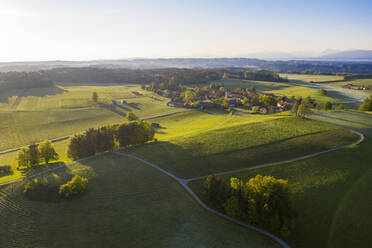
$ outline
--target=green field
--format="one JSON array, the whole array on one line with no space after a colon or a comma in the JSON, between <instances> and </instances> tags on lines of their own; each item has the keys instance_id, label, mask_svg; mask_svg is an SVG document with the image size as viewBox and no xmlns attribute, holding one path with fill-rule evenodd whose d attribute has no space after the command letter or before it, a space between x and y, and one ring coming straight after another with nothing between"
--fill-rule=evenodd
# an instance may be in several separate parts
<instances>
[{"instance_id":1,"label":"green field","mask_svg":"<svg viewBox=\"0 0 372 248\"><path fill-rule=\"evenodd\" d=\"M324 154L320 156L305 160L264 168L229 174L223 176L227 180L232 176L238 177L245 180L258 174L269 175L289 180L291 186L294 192L294 206L298 214L297 224L289 242L292 247L369 247L372 242L370 231L372 227L372 219L370 213L372 201L370 196L372 192L372 171L371 167L372 157L371 153L372 145L371 139L372 135L372 116L356 112L334 112L330 113L320 113L313 118L356 129L360 131L366 135L366 141L356 146ZM201 191L202 180L191 183L192 188L202 196Z\"/></svg>"},{"instance_id":2,"label":"green field","mask_svg":"<svg viewBox=\"0 0 372 248\"><path fill-rule=\"evenodd\" d=\"M29 144L40 141L44 139L49 139L77 133L92 127L96 127L109 124L125 122L125 116L128 111L132 111L141 118L154 116L169 113L177 110L166 105L169 99L161 97L150 92L142 91L139 86L133 85L111 85L107 86L87 85L82 85L65 86L59 85L53 88L32 89L21 92L17 91L12 91L0 94L0 151ZM129 105L115 106L111 105L111 100L119 100L126 99ZM95 104L91 99L92 94L95 90L99 96L99 103ZM133 91L143 94L137 97ZM22 94L23 97L15 96L15 94Z\"/></svg>"},{"instance_id":3,"label":"green field","mask_svg":"<svg viewBox=\"0 0 372 248\"><path fill-rule=\"evenodd\" d=\"M289 80L293 80L307 82L323 82L330 81L343 80L344 78L343 76L329 75L321 75L303 74L280 74L280 76L284 78L288 78Z\"/></svg>"},{"instance_id":4,"label":"green field","mask_svg":"<svg viewBox=\"0 0 372 248\"><path fill-rule=\"evenodd\" d=\"M64 201L53 197L39 201L30 201L22 195L23 183L13 184L2 188L0 192L0 241L1 247L62 247L224 247L279 247L279 245L267 238L245 228L214 215L199 207L183 188L176 182L152 168L130 159L115 155L108 154L68 166L44 177L52 184L64 182L74 174L78 173L89 178L87 192L78 198Z\"/></svg>"},{"instance_id":5,"label":"green field","mask_svg":"<svg viewBox=\"0 0 372 248\"><path fill-rule=\"evenodd\" d=\"M356 139L356 135L339 128L318 122L301 120L290 116L276 115L264 117L257 115L243 114L231 119L215 129L203 132L197 135L189 136L163 142L152 143L127 149L132 153L156 164L182 178L189 178L207 175L213 173L230 170L255 166L261 164L284 160L327 149L336 146L350 143Z\"/></svg>"},{"instance_id":6,"label":"green field","mask_svg":"<svg viewBox=\"0 0 372 248\"><path fill-rule=\"evenodd\" d=\"M231 115L224 111L214 110L208 111L189 111L163 117L154 118L149 120L151 122L160 123L160 128L156 130L155 138L159 140L170 139L185 135L187 135L210 128L230 117ZM13 169L13 173L11 174L0 176L0 183L2 183L21 178L29 174L41 171L47 167L42 166L41 168L30 171L24 171L16 170L17 166L17 159L16 161L17 152L12 152L10 153L0 155L0 165L11 165ZM58 161L56 161L48 167L55 166L59 163L67 163L72 161L67 156L67 147L70 140L65 140L54 143L55 148L60 157ZM39 136L37 136L38 132L36 130L33 134L35 135L35 139L37 140Z\"/></svg>"}]
</instances>

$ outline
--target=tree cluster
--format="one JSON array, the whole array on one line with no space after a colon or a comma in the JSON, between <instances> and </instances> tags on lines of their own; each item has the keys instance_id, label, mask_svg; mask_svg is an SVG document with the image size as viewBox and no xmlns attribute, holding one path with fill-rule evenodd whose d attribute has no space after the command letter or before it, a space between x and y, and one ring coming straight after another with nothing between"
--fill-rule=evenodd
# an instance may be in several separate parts
<instances>
[{"instance_id":1,"label":"tree cluster","mask_svg":"<svg viewBox=\"0 0 372 248\"><path fill-rule=\"evenodd\" d=\"M58 155L55 150L52 144L49 140L47 140L39 144L34 144L27 147L25 147L21 148L17 155L18 165L19 168L29 168L37 166L42 162L44 162L47 164L52 160L57 160L59 156Z\"/></svg>"},{"instance_id":2,"label":"tree cluster","mask_svg":"<svg viewBox=\"0 0 372 248\"><path fill-rule=\"evenodd\" d=\"M4 91L18 89L27 89L34 88L49 87L53 86L53 82L42 72L3 72L1 73L0 74L0 91Z\"/></svg>"},{"instance_id":3,"label":"tree cluster","mask_svg":"<svg viewBox=\"0 0 372 248\"><path fill-rule=\"evenodd\" d=\"M147 142L153 140L155 132L154 128L148 123L144 121L132 121L132 122L116 125L106 126L99 128L91 128L81 134L77 134L70 138L70 142L68 146L68 156L75 160L85 157L91 156L106 151L113 150L116 146L125 147L132 145L135 145Z\"/></svg>"},{"instance_id":4,"label":"tree cluster","mask_svg":"<svg viewBox=\"0 0 372 248\"><path fill-rule=\"evenodd\" d=\"M295 98L294 103L291 110L292 114L293 114L297 117L304 118L308 115L311 114L311 108L313 108L316 104L314 100L310 97L308 97L304 99L301 97L297 98Z\"/></svg>"},{"instance_id":5,"label":"tree cluster","mask_svg":"<svg viewBox=\"0 0 372 248\"><path fill-rule=\"evenodd\" d=\"M292 198L292 193L286 180L278 179L271 176L265 176L257 175L245 182L237 178L230 178L230 183L224 182L221 178L214 176L209 176L204 183L204 187L206 195L206 199L211 206L220 210L231 216L242 220L253 225L257 226L282 237L288 236L294 228L295 219L296 215L293 209L291 200Z\"/></svg>"}]
</instances>

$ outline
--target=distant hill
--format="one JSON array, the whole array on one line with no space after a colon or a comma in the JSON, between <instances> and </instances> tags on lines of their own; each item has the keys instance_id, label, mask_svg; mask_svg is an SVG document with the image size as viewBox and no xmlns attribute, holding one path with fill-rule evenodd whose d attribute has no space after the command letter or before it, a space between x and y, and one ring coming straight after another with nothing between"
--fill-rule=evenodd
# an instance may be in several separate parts
<instances>
[{"instance_id":1,"label":"distant hill","mask_svg":"<svg viewBox=\"0 0 372 248\"><path fill-rule=\"evenodd\" d=\"M320 57L322 59L328 59L347 60L372 60L372 50L348 50L346 51L341 51L327 54Z\"/></svg>"}]
</instances>

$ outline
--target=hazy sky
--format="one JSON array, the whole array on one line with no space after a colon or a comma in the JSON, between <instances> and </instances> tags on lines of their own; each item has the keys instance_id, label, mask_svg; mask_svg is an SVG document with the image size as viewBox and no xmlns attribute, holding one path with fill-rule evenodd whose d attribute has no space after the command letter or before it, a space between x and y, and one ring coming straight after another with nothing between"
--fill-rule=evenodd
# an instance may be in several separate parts
<instances>
[{"instance_id":1,"label":"hazy sky","mask_svg":"<svg viewBox=\"0 0 372 248\"><path fill-rule=\"evenodd\" d=\"M39 60L69 59L74 60L138 57L172 57L243 56L250 53L270 51L292 52L297 51L319 51L327 49L372 49L372 1L348 0L329 1L325 0L234 0L216 1L206 0L168 1L158 0L154 1L138 0L129 1L123 0L0 0L0 61Z\"/></svg>"}]
</instances>

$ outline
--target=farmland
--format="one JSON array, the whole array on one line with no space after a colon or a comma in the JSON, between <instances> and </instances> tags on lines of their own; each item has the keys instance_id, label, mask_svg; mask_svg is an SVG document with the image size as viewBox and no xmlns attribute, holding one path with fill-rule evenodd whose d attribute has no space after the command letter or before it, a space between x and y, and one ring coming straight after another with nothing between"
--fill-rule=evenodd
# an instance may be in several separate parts
<instances>
[{"instance_id":1,"label":"farmland","mask_svg":"<svg viewBox=\"0 0 372 248\"><path fill-rule=\"evenodd\" d=\"M367 247L372 241L368 233L371 228L372 220L369 213L371 204L370 197L372 185L370 179L372 175L370 166L372 159L370 152L372 143L369 139L372 135L371 116L355 112L335 112L333 113L320 113L313 116L314 119L321 120L359 130L366 135L367 140L356 146L333 152L309 159L275 166L224 175L225 181L232 176L247 179L257 174L270 175L289 180L294 192L294 205L299 214L295 231L289 239L290 245L294 247ZM194 190L202 195L201 185L203 180L191 183Z\"/></svg>"},{"instance_id":2,"label":"farmland","mask_svg":"<svg viewBox=\"0 0 372 248\"><path fill-rule=\"evenodd\" d=\"M150 117L149 122L160 124L155 133L155 142L130 147L123 150L153 163L181 178L187 179L239 169L249 169L263 164L287 160L322 151L354 142L359 136L342 128L316 121L296 118L287 111L268 115L254 114L243 108L236 108L232 114L220 109L189 111L167 107L168 99L148 91L144 91L137 85L69 84L65 83L48 88L2 93L0 97L0 128L5 131L0 134L2 150L83 131L88 128L125 122L127 112L132 111L141 118ZM225 247L278 247L270 239L213 215L200 208L177 183L149 167L136 161L109 153L79 162L71 163L64 167L39 177L53 185L61 184L77 173L89 178L88 192L79 198L64 202L57 197L49 201L32 201L25 199L22 193L24 182L3 186L0 195L0 215L4 221L0 226L0 243L10 247L20 247L25 246L42 247L52 242L55 247L78 247L104 244L114 246L118 242L133 246L192 246L202 244ZM292 165L248 170L234 175L245 179L258 173L287 178L294 184L296 209L302 212L307 211L305 201L298 201L312 184L326 185L346 179L343 173L333 173L332 169L321 167L313 178L306 162L308 158L301 169L279 169ZM318 100L335 99L318 95L318 90L287 83L277 83L226 79L222 81L226 87L247 87L277 94L303 96L309 95ZM60 158L49 165L26 170L17 170L16 151L0 155L0 164L12 165L13 172L0 177L1 183L31 175L64 163L73 162L66 156L69 139L53 143ZM307 231L300 228L289 239L296 248L304 239ZM331 115L337 120L339 114L316 112L315 118L328 121ZM202 181L191 181L192 188L199 194ZM111 100L125 99L127 103L119 106L111 104ZM58 234L72 227L76 232L68 232L66 238ZM99 103L92 102L92 92L98 92ZM301 216L299 223L300 227L307 219ZM312 244L322 244L321 237ZM40 208L45 209L45 215L38 212Z\"/></svg>"},{"instance_id":3,"label":"farmland","mask_svg":"<svg viewBox=\"0 0 372 248\"><path fill-rule=\"evenodd\" d=\"M85 176L89 179L87 192L79 198L68 201L62 201L54 198L42 201L32 201L25 199L22 193L24 183L18 183L2 188L0 195L0 215L2 220L0 224L0 244L5 247L94 247L119 247L123 244L130 247L193 247L201 245L209 247L280 247L272 241L254 232L216 216L197 206L180 185L166 176L161 174L152 168L130 159L108 154L79 163L75 163L65 168L43 177L53 184L62 182L76 173Z\"/></svg>"},{"instance_id":4,"label":"farmland","mask_svg":"<svg viewBox=\"0 0 372 248\"><path fill-rule=\"evenodd\" d=\"M49 139L77 133L92 127L96 127L109 124L120 123L125 121L125 116L128 111L132 111L141 118L154 116L169 113L176 110L166 106L167 99L148 92L144 92L138 97L131 92L141 92L140 87L135 85L124 85L99 86L95 85L70 85L66 86L62 85L52 88L34 89L30 89L23 92L22 97L14 95L21 93L12 91L1 93L0 98L2 103L0 106L0 150L4 150L40 141L44 139ZM127 99L129 104L120 106L113 106L110 99ZM96 104L91 100L92 92L97 92L99 96L99 102ZM20 98L16 103L16 98Z\"/></svg>"}]
</instances>

